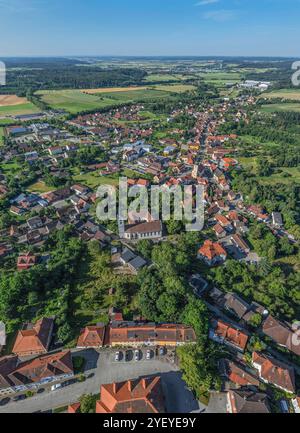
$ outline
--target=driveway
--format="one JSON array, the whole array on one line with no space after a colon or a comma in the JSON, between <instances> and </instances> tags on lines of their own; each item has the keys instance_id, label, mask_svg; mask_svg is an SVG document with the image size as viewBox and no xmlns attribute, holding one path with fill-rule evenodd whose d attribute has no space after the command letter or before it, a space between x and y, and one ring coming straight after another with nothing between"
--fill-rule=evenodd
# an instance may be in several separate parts
<instances>
[{"instance_id":1,"label":"driveway","mask_svg":"<svg viewBox=\"0 0 300 433\"><path fill-rule=\"evenodd\" d=\"M103 350L99 352L92 350L84 350L74 351L72 355L83 356L86 360L85 372L87 376L93 375L84 382L79 382L62 388L55 391L46 391L43 393L19 402L10 402L6 406L0 407L0 413L30 413L40 411L46 411L55 408L61 407L78 401L83 394L96 394L100 392L100 386L107 383L118 382L145 376L158 375L162 375L162 384L166 397L166 405L169 411L173 412L184 413L194 411L199 409L199 405L181 378L181 374L176 366L161 358L152 357L152 360L146 360L145 351L141 351L141 361L136 361L132 360L128 362L122 361L116 363L115 358L116 350Z\"/></svg>"}]
</instances>

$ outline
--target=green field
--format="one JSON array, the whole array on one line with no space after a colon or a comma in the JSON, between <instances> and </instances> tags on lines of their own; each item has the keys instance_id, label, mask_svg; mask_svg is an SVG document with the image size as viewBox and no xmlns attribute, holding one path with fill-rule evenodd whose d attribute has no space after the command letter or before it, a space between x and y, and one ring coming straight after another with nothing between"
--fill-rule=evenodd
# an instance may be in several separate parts
<instances>
[{"instance_id":1,"label":"green field","mask_svg":"<svg viewBox=\"0 0 300 433\"><path fill-rule=\"evenodd\" d=\"M173 84L175 85L170 84L168 85L161 85L155 86L155 89L162 91L176 93L183 93L189 91L191 91L195 89L195 86L191 85L183 84Z\"/></svg>"},{"instance_id":2,"label":"green field","mask_svg":"<svg viewBox=\"0 0 300 433\"><path fill-rule=\"evenodd\" d=\"M170 89L166 91L162 89L159 91L159 87L139 90L134 90L113 92L109 92L94 94L88 94L78 90L39 91L37 93L45 103L55 109L60 109L75 114L79 112L84 111L99 109L111 106L111 107L130 102L143 102L152 99L157 99L171 97L173 93L178 93L190 89L191 86L180 85L178 88Z\"/></svg>"},{"instance_id":3,"label":"green field","mask_svg":"<svg viewBox=\"0 0 300 433\"><path fill-rule=\"evenodd\" d=\"M24 104L14 105L0 106L0 116L10 116L28 114L38 113L40 110L33 104L29 102Z\"/></svg>"},{"instance_id":4,"label":"green field","mask_svg":"<svg viewBox=\"0 0 300 433\"><path fill-rule=\"evenodd\" d=\"M118 177L106 176L101 176L96 172L91 172L83 174L78 174L74 176L73 175L73 180L77 182L85 185L91 187L89 188L95 189L99 186L104 184L111 185L118 185L119 181Z\"/></svg>"},{"instance_id":5,"label":"green field","mask_svg":"<svg viewBox=\"0 0 300 433\"><path fill-rule=\"evenodd\" d=\"M98 96L86 94L78 90L59 90L57 91L38 91L36 94L41 95L42 100L47 104L53 108L67 111L73 114L83 111L93 110L98 108L100 109L112 105L118 105L111 100L105 97L102 98Z\"/></svg>"},{"instance_id":6,"label":"green field","mask_svg":"<svg viewBox=\"0 0 300 433\"><path fill-rule=\"evenodd\" d=\"M300 102L298 103L287 103L281 102L283 103L278 103L262 105L260 109L259 110L263 112L269 113L280 112L300 112Z\"/></svg>"}]
</instances>

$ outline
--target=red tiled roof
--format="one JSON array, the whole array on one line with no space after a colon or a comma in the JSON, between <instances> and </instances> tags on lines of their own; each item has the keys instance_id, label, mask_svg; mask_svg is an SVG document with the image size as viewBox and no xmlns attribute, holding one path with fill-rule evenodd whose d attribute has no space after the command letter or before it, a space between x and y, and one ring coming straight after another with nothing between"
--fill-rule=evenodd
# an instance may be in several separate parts
<instances>
[{"instance_id":1,"label":"red tiled roof","mask_svg":"<svg viewBox=\"0 0 300 433\"><path fill-rule=\"evenodd\" d=\"M115 383L101 386L100 395L100 399L96 405L96 413L161 413L165 412L160 377L156 377L152 378L146 378L135 381L131 380L123 383Z\"/></svg>"},{"instance_id":2,"label":"red tiled roof","mask_svg":"<svg viewBox=\"0 0 300 433\"><path fill-rule=\"evenodd\" d=\"M206 240L203 246L199 249L198 253L210 260L214 259L216 257L223 256L227 257L227 254L223 247L217 242L213 242L210 240Z\"/></svg>"},{"instance_id":3,"label":"red tiled roof","mask_svg":"<svg viewBox=\"0 0 300 433\"><path fill-rule=\"evenodd\" d=\"M52 331L54 321L50 318L42 318L34 325L30 324L26 325L26 328L18 332L17 336L12 352L21 356L25 356L27 354L35 354L46 353L48 349L48 343L50 339L50 335Z\"/></svg>"},{"instance_id":4,"label":"red tiled roof","mask_svg":"<svg viewBox=\"0 0 300 433\"><path fill-rule=\"evenodd\" d=\"M77 342L77 347L93 347L95 348L102 347L104 342L105 334L105 325L100 325L102 326L88 326L84 328L81 332Z\"/></svg>"}]
</instances>

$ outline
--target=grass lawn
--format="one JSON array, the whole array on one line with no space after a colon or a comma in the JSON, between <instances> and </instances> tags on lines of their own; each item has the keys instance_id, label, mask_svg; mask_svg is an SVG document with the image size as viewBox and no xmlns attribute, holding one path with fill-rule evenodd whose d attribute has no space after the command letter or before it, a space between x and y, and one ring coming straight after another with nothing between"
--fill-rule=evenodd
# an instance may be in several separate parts
<instances>
[{"instance_id":1,"label":"grass lawn","mask_svg":"<svg viewBox=\"0 0 300 433\"><path fill-rule=\"evenodd\" d=\"M17 162L13 161L12 162L0 164L0 169L5 175L14 174L18 172L21 168L19 164Z\"/></svg>"},{"instance_id":2,"label":"grass lawn","mask_svg":"<svg viewBox=\"0 0 300 433\"><path fill-rule=\"evenodd\" d=\"M9 126L17 123L15 122L17 121L7 118L7 119L5 118L1 119L0 117L0 126L4 126L2 127Z\"/></svg>"},{"instance_id":3,"label":"grass lawn","mask_svg":"<svg viewBox=\"0 0 300 433\"><path fill-rule=\"evenodd\" d=\"M39 181L29 186L27 189L28 192L39 193L46 193L56 189L57 188L52 187L48 187L43 181Z\"/></svg>"},{"instance_id":4,"label":"grass lawn","mask_svg":"<svg viewBox=\"0 0 300 433\"><path fill-rule=\"evenodd\" d=\"M118 185L119 181L118 176L115 177L111 176L101 176L96 172L88 172L84 174L76 174L73 176L73 180L79 183L81 183L88 186L93 189L96 189L98 186L106 184L109 185Z\"/></svg>"}]
</instances>

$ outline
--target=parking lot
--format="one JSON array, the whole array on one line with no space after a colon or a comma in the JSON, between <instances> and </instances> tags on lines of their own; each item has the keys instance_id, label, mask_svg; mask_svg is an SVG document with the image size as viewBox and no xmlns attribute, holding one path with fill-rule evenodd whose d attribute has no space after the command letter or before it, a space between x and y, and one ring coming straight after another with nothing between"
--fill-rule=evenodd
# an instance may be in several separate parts
<instances>
[{"instance_id":1,"label":"parking lot","mask_svg":"<svg viewBox=\"0 0 300 433\"><path fill-rule=\"evenodd\" d=\"M117 363L124 362L146 362L146 361L150 362L155 359L166 360L173 363L175 354L175 352L169 351L162 347L160 348L154 348L132 349L126 349L120 350L116 349L116 350L112 355L112 361Z\"/></svg>"},{"instance_id":2,"label":"parking lot","mask_svg":"<svg viewBox=\"0 0 300 433\"><path fill-rule=\"evenodd\" d=\"M92 349L84 350L73 350L73 356L81 356L85 358L86 362L84 372L87 379L83 382L72 383L52 391L47 389L43 392L34 396L21 401L11 401L4 406L0 406L0 413L27 413L45 411L73 403L79 400L83 394L95 394L99 393L101 385L116 382L120 382L147 376L160 375L165 393L168 412L184 413L199 410L199 404L194 398L191 392L187 389L186 385L181 378L181 374L173 360L172 350L162 355L153 348L144 348L139 350L139 359L135 361L134 355L135 349L122 350L114 349L106 349L97 351ZM151 360L147 359L147 351L151 350ZM120 352L120 361L115 361L117 352ZM128 357L126 361L126 352Z\"/></svg>"}]
</instances>

